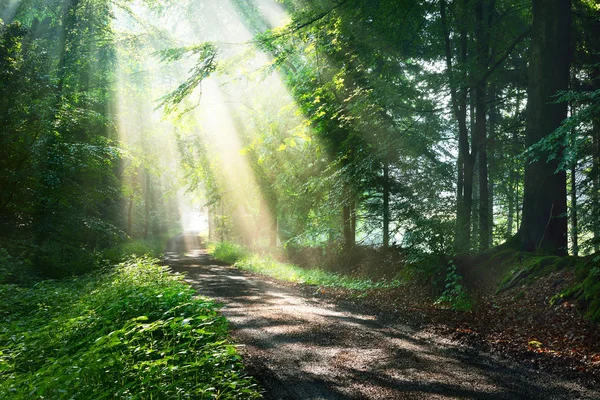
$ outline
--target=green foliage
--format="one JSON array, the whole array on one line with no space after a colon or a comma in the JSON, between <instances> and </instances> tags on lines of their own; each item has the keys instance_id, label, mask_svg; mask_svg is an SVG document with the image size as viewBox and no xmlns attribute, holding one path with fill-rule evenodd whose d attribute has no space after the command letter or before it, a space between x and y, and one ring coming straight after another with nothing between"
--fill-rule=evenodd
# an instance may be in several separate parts
<instances>
[{"instance_id":1,"label":"green foliage","mask_svg":"<svg viewBox=\"0 0 600 400\"><path fill-rule=\"evenodd\" d=\"M227 323L217 312L213 303L194 296L194 291L178 276L170 274L153 259L139 258L130 260L111 270L65 281L44 281L30 288L0 284L0 315L3 325L0 335L0 397L13 399L42 398L86 399L95 398L127 398L138 399L161 398L235 399L260 397L252 380L243 374L239 356L227 339Z\"/></svg>"},{"instance_id":2,"label":"green foliage","mask_svg":"<svg viewBox=\"0 0 600 400\"><path fill-rule=\"evenodd\" d=\"M445 287L443 292L436 302L437 305L448 305L451 309L459 311L470 311L473 307L472 299L466 290L463 285L463 277L458 273L457 268L454 262L450 261L447 269L445 283Z\"/></svg>"},{"instance_id":3,"label":"green foliage","mask_svg":"<svg viewBox=\"0 0 600 400\"><path fill-rule=\"evenodd\" d=\"M365 291L373 289L392 288L402 286L401 282L397 280L391 281L375 281L368 279L363 279L355 278L318 269L305 269L293 264L278 261L269 255L259 255L255 254L241 259L235 263L235 266L241 269L273 277L284 281L328 287L336 287L360 291Z\"/></svg>"},{"instance_id":4,"label":"green foliage","mask_svg":"<svg viewBox=\"0 0 600 400\"><path fill-rule=\"evenodd\" d=\"M228 263L233 264L245 257L249 254L248 250L242 246L231 242L222 242L218 243L209 245L209 252L213 258Z\"/></svg>"},{"instance_id":5,"label":"green foliage","mask_svg":"<svg viewBox=\"0 0 600 400\"><path fill-rule=\"evenodd\" d=\"M21 284L30 282L35 279L36 273L31 262L29 260L11 256L7 250L1 247L0 248L0 284L4 284L8 283L13 284Z\"/></svg>"},{"instance_id":6,"label":"green foliage","mask_svg":"<svg viewBox=\"0 0 600 400\"><path fill-rule=\"evenodd\" d=\"M578 309L582 311L586 319L596 323L600 323L600 266L598 266L598 260L594 260L593 257L586 262L579 263L576 267L574 273L577 283L558 294L551 299L551 304L555 304L557 301L568 300L574 301Z\"/></svg>"},{"instance_id":7,"label":"green foliage","mask_svg":"<svg viewBox=\"0 0 600 400\"><path fill-rule=\"evenodd\" d=\"M178 105L185 99L192 94L197 87L217 69L217 47L211 43L204 43L199 45L182 48L172 48L159 52L162 61L172 62L180 60L185 55L189 55L197 57L196 63L191 71L191 75L173 91L167 95L163 97L160 106L164 108L167 114L177 109ZM190 107L184 111L191 111Z\"/></svg>"},{"instance_id":8,"label":"green foliage","mask_svg":"<svg viewBox=\"0 0 600 400\"><path fill-rule=\"evenodd\" d=\"M15 8L14 22L6 25L0 22L0 90L3 94L0 104L0 124L3 128L0 143L0 242L18 240L27 251L23 256L31 261L39 271L48 277L59 277L88 272L96 267L96 252L120 239L122 235L116 223L120 194L115 169L120 153L109 137L112 133L112 122L108 115L109 81L111 61L108 3L98 0L84 12L82 2L28 2L27 6Z\"/></svg>"},{"instance_id":9,"label":"green foliage","mask_svg":"<svg viewBox=\"0 0 600 400\"><path fill-rule=\"evenodd\" d=\"M165 240L158 238L154 238L152 239L132 239L107 249L102 252L103 259L104 258L112 263L118 263L135 256L140 256L159 257L164 250L166 245Z\"/></svg>"}]
</instances>

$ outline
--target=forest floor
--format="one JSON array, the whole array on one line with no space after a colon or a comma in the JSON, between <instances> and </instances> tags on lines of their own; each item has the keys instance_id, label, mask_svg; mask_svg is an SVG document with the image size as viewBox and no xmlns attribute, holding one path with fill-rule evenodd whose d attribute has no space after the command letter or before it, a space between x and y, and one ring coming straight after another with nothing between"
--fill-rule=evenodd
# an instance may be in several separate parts
<instances>
[{"instance_id":1,"label":"forest floor","mask_svg":"<svg viewBox=\"0 0 600 400\"><path fill-rule=\"evenodd\" d=\"M285 283L223 265L216 265L203 250L196 249L183 256L182 243L168 252L166 261L174 271L186 274L186 279L201 295L210 297L223 304L222 313L230 322L234 340L238 343L247 369L263 385L266 399L439 399L456 398L491 399L600 399L600 395L588 380L587 388L571 380L566 380L564 368L551 373L523 366L520 357L506 358L505 354L514 355L509 342L523 340L517 331L514 338L499 336L495 355L483 332L484 325L497 320L497 316L478 315L476 311L460 318L453 312L417 306L414 299L403 307L390 308L391 295L400 300L410 295L384 291L359 299L347 292ZM527 337L527 360L538 353L547 358L537 340ZM419 298L413 291L409 297ZM509 303L498 307L510 307Z\"/></svg>"}]
</instances>

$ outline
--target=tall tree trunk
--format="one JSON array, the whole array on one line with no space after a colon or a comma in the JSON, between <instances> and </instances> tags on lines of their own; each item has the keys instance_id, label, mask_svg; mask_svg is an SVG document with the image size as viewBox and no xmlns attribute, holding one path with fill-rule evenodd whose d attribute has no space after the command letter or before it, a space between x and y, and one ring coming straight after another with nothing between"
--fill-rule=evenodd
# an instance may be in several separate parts
<instances>
[{"instance_id":1,"label":"tall tree trunk","mask_svg":"<svg viewBox=\"0 0 600 400\"><path fill-rule=\"evenodd\" d=\"M389 168L389 164L386 162L384 162L383 169L383 247L384 249L388 248L389 244L389 226L390 218L389 199L390 195Z\"/></svg>"},{"instance_id":2,"label":"tall tree trunk","mask_svg":"<svg viewBox=\"0 0 600 400\"><path fill-rule=\"evenodd\" d=\"M531 60L529 70L528 99L526 129L526 146L530 147L554 131L567 116L567 107L565 103L555 104L552 97L559 91L568 89L570 60L571 0L533 0L533 18L531 52ZM558 160L546 161L546 156L525 165L525 178L523 212L523 219L519 235L522 249L528 251L540 250L554 254L566 254L567 246L567 230L566 173L562 171L557 173Z\"/></svg>"},{"instance_id":3,"label":"tall tree trunk","mask_svg":"<svg viewBox=\"0 0 600 400\"><path fill-rule=\"evenodd\" d=\"M509 183L509 187L510 191L508 194L508 207L507 228L506 239L512 238L513 234L514 217L515 209L515 195L513 189L513 184L511 176ZM512 171L510 173L512 176Z\"/></svg>"},{"instance_id":4,"label":"tall tree trunk","mask_svg":"<svg viewBox=\"0 0 600 400\"><path fill-rule=\"evenodd\" d=\"M343 227L344 247L348 248L353 247L354 243L353 244L352 228L351 211L350 206L351 205L347 204L343 206L342 211Z\"/></svg>"},{"instance_id":5,"label":"tall tree trunk","mask_svg":"<svg viewBox=\"0 0 600 400\"><path fill-rule=\"evenodd\" d=\"M224 208L224 204L222 199L219 200L220 206L220 214L218 215L219 223L219 239L222 244L225 240L225 227Z\"/></svg>"},{"instance_id":6,"label":"tall tree trunk","mask_svg":"<svg viewBox=\"0 0 600 400\"><path fill-rule=\"evenodd\" d=\"M127 235L131 237L133 236L133 212L134 200L134 196L135 195L131 194L129 200L128 210L127 229Z\"/></svg>"},{"instance_id":7,"label":"tall tree trunk","mask_svg":"<svg viewBox=\"0 0 600 400\"><path fill-rule=\"evenodd\" d=\"M270 204L271 215L269 216L271 224L269 231L270 235L269 244L270 242L270 247L274 248L277 247L278 237L278 226L277 203L277 199L272 199L272 202Z\"/></svg>"},{"instance_id":8,"label":"tall tree trunk","mask_svg":"<svg viewBox=\"0 0 600 400\"><path fill-rule=\"evenodd\" d=\"M578 256L579 252L578 235L578 212L577 189L577 183L576 179L577 173L577 162L575 159L570 168L570 211L569 211L571 226L570 234L571 238L571 251L574 256ZM576 133L575 129L571 129L570 145L574 147L576 140ZM572 103L569 107L570 111L571 117L575 111Z\"/></svg>"},{"instance_id":9,"label":"tall tree trunk","mask_svg":"<svg viewBox=\"0 0 600 400\"><path fill-rule=\"evenodd\" d=\"M146 175L145 186L145 213L144 226L143 239L147 239L149 233L150 223L150 203L151 199L150 180L150 175L148 171L145 171Z\"/></svg>"},{"instance_id":10,"label":"tall tree trunk","mask_svg":"<svg viewBox=\"0 0 600 400\"><path fill-rule=\"evenodd\" d=\"M510 174L509 178L510 182L509 207L513 207L509 211L509 223L507 235L507 240L513 237L513 232L519 230L519 214L521 209L519 200L520 164L517 160L516 154L518 154L522 151L518 148L518 134L517 130L513 129L511 141L514 148L511 154L512 162L511 160ZM515 120L519 119L521 101L522 103L521 91L517 91L515 101L515 111L514 109ZM514 226L516 229L512 230Z\"/></svg>"},{"instance_id":11,"label":"tall tree trunk","mask_svg":"<svg viewBox=\"0 0 600 400\"><path fill-rule=\"evenodd\" d=\"M450 89L452 109L458 125L458 155L457 168L458 172L457 193L457 209L455 239L455 248L457 252L465 252L469 250L471 217L473 168L471 166L468 137L467 116L467 91L463 88L467 80L466 73L467 49L467 37L465 25L465 10L462 10L461 17L462 21L459 36L459 61L461 68L460 82L457 81L454 71L450 31L447 16L447 4L445 0L440 0L440 13L442 26L444 33L446 71Z\"/></svg>"},{"instance_id":12,"label":"tall tree trunk","mask_svg":"<svg viewBox=\"0 0 600 400\"><path fill-rule=\"evenodd\" d=\"M213 206L208 206L207 208L207 212L208 234L208 238L209 242L213 242L215 239L215 222L214 211Z\"/></svg>"},{"instance_id":13,"label":"tall tree trunk","mask_svg":"<svg viewBox=\"0 0 600 400\"><path fill-rule=\"evenodd\" d=\"M344 243L344 247L349 248L353 248L355 245L355 201L354 201L351 189L346 185L344 192L344 199L345 203L342 208L343 228Z\"/></svg>"},{"instance_id":14,"label":"tall tree trunk","mask_svg":"<svg viewBox=\"0 0 600 400\"><path fill-rule=\"evenodd\" d=\"M489 60L489 51L488 28L484 15L484 4L483 0L477 0L475 4L475 30L476 52L476 81L474 93L475 95L475 128L473 135L476 139L478 158L479 192L479 246L480 250L485 250L489 248L490 237L489 230L489 197L488 174L487 143L487 114L486 110L487 90L487 83L483 76L487 71Z\"/></svg>"},{"instance_id":15,"label":"tall tree trunk","mask_svg":"<svg viewBox=\"0 0 600 400\"><path fill-rule=\"evenodd\" d=\"M577 257L579 252L578 235L578 218L577 214L578 210L577 199L576 171L577 165L575 161L570 170L570 184L571 208L570 212L571 222L571 234L572 254Z\"/></svg>"},{"instance_id":16,"label":"tall tree trunk","mask_svg":"<svg viewBox=\"0 0 600 400\"><path fill-rule=\"evenodd\" d=\"M494 175L489 172L495 172L496 164L495 154L496 146L496 125L499 117L496 104L497 96L497 87L493 82L490 86L489 97L492 105L489 110L489 136L487 140L488 170L488 184L489 188L488 193L488 247L492 247L493 243L494 213L494 206L495 186L493 178Z\"/></svg>"},{"instance_id":17,"label":"tall tree trunk","mask_svg":"<svg viewBox=\"0 0 600 400\"><path fill-rule=\"evenodd\" d=\"M591 210L593 242L594 253L600 251L600 115L595 115L592 119L592 164L591 179L592 183L591 204ZM596 65L591 74L592 87L595 89L600 89L600 66Z\"/></svg>"},{"instance_id":18,"label":"tall tree trunk","mask_svg":"<svg viewBox=\"0 0 600 400\"><path fill-rule=\"evenodd\" d=\"M592 145L593 146L592 153L592 194L591 198L592 204L592 217L593 243L594 251L597 252L600 250L600 116L596 116L593 120Z\"/></svg>"}]
</instances>

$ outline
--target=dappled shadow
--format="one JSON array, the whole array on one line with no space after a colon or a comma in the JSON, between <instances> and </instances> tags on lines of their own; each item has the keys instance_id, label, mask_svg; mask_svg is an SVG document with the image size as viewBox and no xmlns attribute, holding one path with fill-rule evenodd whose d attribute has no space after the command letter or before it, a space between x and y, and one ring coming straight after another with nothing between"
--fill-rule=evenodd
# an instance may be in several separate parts
<instances>
[{"instance_id":1,"label":"dappled shadow","mask_svg":"<svg viewBox=\"0 0 600 400\"><path fill-rule=\"evenodd\" d=\"M510 362L497 360L488 355L459 347L442 339L409 326L382 325L375 316L351 312L319 299L304 295L297 289L245 273L231 267L215 265L208 256L192 255L187 256L201 262L182 262L172 264L172 270L186 274L186 280L203 295L210 297L223 304L222 312L231 323L233 333L250 373L256 376L266 390L266 399L440 399L455 398L480 399L594 399L599 397L572 383L562 381L556 377L528 370Z\"/></svg>"}]
</instances>

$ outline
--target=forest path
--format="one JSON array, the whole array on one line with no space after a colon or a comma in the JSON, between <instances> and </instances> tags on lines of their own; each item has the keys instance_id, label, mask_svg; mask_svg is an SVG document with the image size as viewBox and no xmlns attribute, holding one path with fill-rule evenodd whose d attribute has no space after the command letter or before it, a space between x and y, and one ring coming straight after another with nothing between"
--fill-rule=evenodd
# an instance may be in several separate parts
<instances>
[{"instance_id":1,"label":"forest path","mask_svg":"<svg viewBox=\"0 0 600 400\"><path fill-rule=\"evenodd\" d=\"M240 349L249 373L256 377L265 390L265 399L546 399L600 399L599 395L558 377L526 369L507 361L501 361L482 353L459 346L443 338L417 330L407 325L383 325L375 316L353 312L326 301L312 297L289 285L284 285L273 280L241 271L229 266L218 265L201 249L192 247L195 240L181 236L173 242L165 259L174 271L186 274L186 279L201 295L210 297L223 304L221 312L231 323L232 334ZM188 254L182 254L187 241Z\"/></svg>"}]
</instances>

